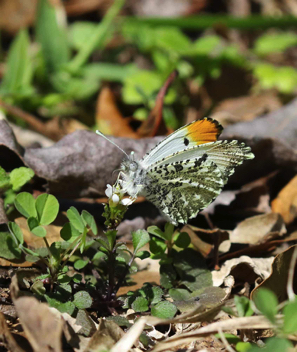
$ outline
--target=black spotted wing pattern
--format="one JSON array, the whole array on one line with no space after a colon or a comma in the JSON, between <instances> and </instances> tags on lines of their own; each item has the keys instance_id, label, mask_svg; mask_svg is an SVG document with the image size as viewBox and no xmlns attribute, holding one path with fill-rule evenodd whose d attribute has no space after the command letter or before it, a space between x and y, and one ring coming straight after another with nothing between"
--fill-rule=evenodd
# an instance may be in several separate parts
<instances>
[{"instance_id":1,"label":"black spotted wing pattern","mask_svg":"<svg viewBox=\"0 0 297 352\"><path fill-rule=\"evenodd\" d=\"M217 165L209 159L206 153L200 158L184 160L172 163L155 166L153 165L148 171L146 177L147 181L142 193L153 203L169 218L171 222L177 225L178 222L185 223L191 218L195 217L198 213L209 205L218 195L221 191L224 184L221 172Z\"/></svg>"}]
</instances>

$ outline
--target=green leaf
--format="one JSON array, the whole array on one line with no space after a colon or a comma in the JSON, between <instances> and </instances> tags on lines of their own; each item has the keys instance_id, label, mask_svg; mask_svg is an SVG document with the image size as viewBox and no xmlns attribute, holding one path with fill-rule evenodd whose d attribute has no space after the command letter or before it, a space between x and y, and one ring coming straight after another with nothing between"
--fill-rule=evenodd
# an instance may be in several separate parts
<instances>
[{"instance_id":1,"label":"green leaf","mask_svg":"<svg viewBox=\"0 0 297 352\"><path fill-rule=\"evenodd\" d=\"M111 250L114 246L115 241L116 239L117 231L115 230L109 230L106 232L106 236L109 244L109 249Z\"/></svg>"},{"instance_id":2,"label":"green leaf","mask_svg":"<svg viewBox=\"0 0 297 352\"><path fill-rule=\"evenodd\" d=\"M146 251L139 251L136 255L136 257L141 259L142 260L143 260L150 257L150 252Z\"/></svg>"},{"instance_id":3,"label":"green leaf","mask_svg":"<svg viewBox=\"0 0 297 352\"><path fill-rule=\"evenodd\" d=\"M148 304L148 300L146 298L142 297L136 297L136 298L133 302L131 306L132 309L136 312L144 312L148 310L149 308Z\"/></svg>"},{"instance_id":4,"label":"green leaf","mask_svg":"<svg viewBox=\"0 0 297 352\"><path fill-rule=\"evenodd\" d=\"M252 346L253 345L249 342L241 342L241 341L236 343L236 351L239 352L247 352L251 350ZM233 343L232 342L228 340L230 339L227 339L229 343ZM215 335L215 336L219 338L219 336Z\"/></svg>"},{"instance_id":5,"label":"green leaf","mask_svg":"<svg viewBox=\"0 0 297 352\"><path fill-rule=\"evenodd\" d=\"M170 319L174 317L177 311L177 310L176 306L172 303L168 301L164 301L160 302L151 308L151 314L156 317L163 319Z\"/></svg>"},{"instance_id":6,"label":"green leaf","mask_svg":"<svg viewBox=\"0 0 297 352\"><path fill-rule=\"evenodd\" d=\"M165 243L157 238L153 237L150 241L149 243L150 251L152 254L157 255L164 254L167 248L166 243ZM157 259L156 257L155 259Z\"/></svg>"},{"instance_id":7,"label":"green leaf","mask_svg":"<svg viewBox=\"0 0 297 352\"><path fill-rule=\"evenodd\" d=\"M25 167L19 167L21 168L14 169L10 174L10 182L14 191L19 191L19 189L34 177L34 172L32 169Z\"/></svg>"},{"instance_id":8,"label":"green leaf","mask_svg":"<svg viewBox=\"0 0 297 352\"><path fill-rule=\"evenodd\" d=\"M37 197L35 205L37 212L40 225L48 225L53 222L56 218L58 214L59 210L59 204L56 198L52 195L45 193Z\"/></svg>"},{"instance_id":9,"label":"green leaf","mask_svg":"<svg viewBox=\"0 0 297 352\"><path fill-rule=\"evenodd\" d=\"M31 291L36 294L42 296L46 293L46 290L44 286L42 281L38 280L36 280L30 288Z\"/></svg>"},{"instance_id":10,"label":"green leaf","mask_svg":"<svg viewBox=\"0 0 297 352\"><path fill-rule=\"evenodd\" d=\"M132 241L135 254L136 253L144 246L150 241L150 237L147 231L139 229L135 232L132 232Z\"/></svg>"},{"instance_id":11,"label":"green leaf","mask_svg":"<svg viewBox=\"0 0 297 352\"><path fill-rule=\"evenodd\" d=\"M171 288L168 293L169 293L170 297L175 301L182 301L190 299L191 296L188 290L184 289L179 289Z\"/></svg>"},{"instance_id":12,"label":"green leaf","mask_svg":"<svg viewBox=\"0 0 297 352\"><path fill-rule=\"evenodd\" d=\"M66 241L73 242L81 233L69 222L63 226L63 227L60 232L60 236Z\"/></svg>"},{"instance_id":13,"label":"green leaf","mask_svg":"<svg viewBox=\"0 0 297 352\"><path fill-rule=\"evenodd\" d=\"M33 70L32 69L32 63L29 51L30 41L29 36L27 30L21 30L15 38L10 48L8 55L7 64L3 80L2 81L0 92L3 94L27 93L32 91L31 83Z\"/></svg>"},{"instance_id":14,"label":"green leaf","mask_svg":"<svg viewBox=\"0 0 297 352\"><path fill-rule=\"evenodd\" d=\"M92 303L92 299L88 292L84 291L78 291L74 296L74 300L73 302L78 309L85 309L91 307Z\"/></svg>"},{"instance_id":15,"label":"green leaf","mask_svg":"<svg viewBox=\"0 0 297 352\"><path fill-rule=\"evenodd\" d=\"M74 267L76 270L80 270L84 268L89 262L89 260L84 260L80 259L76 261L75 260Z\"/></svg>"},{"instance_id":16,"label":"green leaf","mask_svg":"<svg viewBox=\"0 0 297 352\"><path fill-rule=\"evenodd\" d=\"M163 294L163 290L158 286L153 286L149 283L145 283L141 289L139 291L140 294L148 300L150 304L155 304L161 301L162 299Z\"/></svg>"},{"instance_id":17,"label":"green leaf","mask_svg":"<svg viewBox=\"0 0 297 352\"><path fill-rule=\"evenodd\" d=\"M276 295L271 291L265 288L260 288L255 291L253 300L258 310L269 320L273 323L275 323L275 317L277 313L277 309L278 301Z\"/></svg>"},{"instance_id":18,"label":"green leaf","mask_svg":"<svg viewBox=\"0 0 297 352\"><path fill-rule=\"evenodd\" d=\"M149 226L147 229L147 231L148 233L158 237L164 240L167 240L166 236L157 226L153 225L154 226Z\"/></svg>"},{"instance_id":19,"label":"green leaf","mask_svg":"<svg viewBox=\"0 0 297 352\"><path fill-rule=\"evenodd\" d=\"M185 249L186 248L191 244L191 239L187 232L181 232L176 235L174 239L174 243L177 247Z\"/></svg>"},{"instance_id":20,"label":"green leaf","mask_svg":"<svg viewBox=\"0 0 297 352\"><path fill-rule=\"evenodd\" d=\"M56 299L48 296L49 295L44 295L45 298L48 304L52 307L57 309L62 313L67 313L70 315L72 315L74 313L75 309L75 305L74 303L69 301L65 303L63 303Z\"/></svg>"},{"instance_id":21,"label":"green leaf","mask_svg":"<svg viewBox=\"0 0 297 352\"><path fill-rule=\"evenodd\" d=\"M39 226L39 220L38 222L37 218L33 217L29 217L31 218L28 218L27 223L30 231L31 231L35 228Z\"/></svg>"},{"instance_id":22,"label":"green leaf","mask_svg":"<svg viewBox=\"0 0 297 352\"><path fill-rule=\"evenodd\" d=\"M10 260L19 259L21 256L21 249L16 245L15 241L8 232L0 232L0 257Z\"/></svg>"},{"instance_id":23,"label":"green leaf","mask_svg":"<svg viewBox=\"0 0 297 352\"><path fill-rule=\"evenodd\" d=\"M85 210L83 210L81 215L83 220L84 220L85 224L87 224L90 228L95 236L98 232L95 220L93 216L88 212Z\"/></svg>"},{"instance_id":24,"label":"green leaf","mask_svg":"<svg viewBox=\"0 0 297 352\"><path fill-rule=\"evenodd\" d=\"M85 228L85 225L78 211L75 207L72 206L67 212L67 216L71 224L81 233L83 233Z\"/></svg>"},{"instance_id":25,"label":"green leaf","mask_svg":"<svg viewBox=\"0 0 297 352\"><path fill-rule=\"evenodd\" d=\"M38 41L41 45L42 51L47 68L51 72L56 71L61 68L62 65L67 63L69 58L69 50L68 43L66 35L66 28L63 27L63 21L57 21L63 14L58 12L64 11L57 6L53 6L48 0L41 0L37 3L39 4L36 16L36 36Z\"/></svg>"},{"instance_id":26,"label":"green leaf","mask_svg":"<svg viewBox=\"0 0 297 352\"><path fill-rule=\"evenodd\" d=\"M17 246L24 243L23 234L21 229L17 224L13 222L9 222L8 225L8 227L14 239Z\"/></svg>"},{"instance_id":27,"label":"green leaf","mask_svg":"<svg viewBox=\"0 0 297 352\"><path fill-rule=\"evenodd\" d=\"M27 192L22 192L17 195L15 201L15 206L18 211L24 216L27 218L32 217L37 217L37 214L35 206L35 200L31 194Z\"/></svg>"},{"instance_id":28,"label":"green leaf","mask_svg":"<svg viewBox=\"0 0 297 352\"><path fill-rule=\"evenodd\" d=\"M174 233L174 229L175 229L173 224L169 223L166 223L165 226L164 232L165 236L168 241L171 241L173 233Z\"/></svg>"},{"instance_id":29,"label":"green leaf","mask_svg":"<svg viewBox=\"0 0 297 352\"><path fill-rule=\"evenodd\" d=\"M114 28L113 23L114 19L117 15L124 4L125 0L116 0L110 8L106 14L101 22L97 25L95 30L93 31L92 35L85 43L81 48L75 57L73 58L68 67L71 72L75 72L83 66L86 62L91 54L98 46L102 48L106 40L106 37L112 32Z\"/></svg>"},{"instance_id":30,"label":"green leaf","mask_svg":"<svg viewBox=\"0 0 297 352\"><path fill-rule=\"evenodd\" d=\"M5 189L9 188L10 184L10 179L9 174L8 176L6 172L1 166L0 169L0 191L7 190Z\"/></svg>"},{"instance_id":31,"label":"green leaf","mask_svg":"<svg viewBox=\"0 0 297 352\"><path fill-rule=\"evenodd\" d=\"M297 301L293 302L291 302L286 305L283 310L284 318L283 332L289 334L295 334L297 331Z\"/></svg>"},{"instance_id":32,"label":"green leaf","mask_svg":"<svg viewBox=\"0 0 297 352\"><path fill-rule=\"evenodd\" d=\"M218 46L220 45L221 41L220 37L216 35L210 35L208 36L204 36L195 41L192 46L192 50L193 54L197 55L203 55L208 56L213 54Z\"/></svg>"},{"instance_id":33,"label":"green leaf","mask_svg":"<svg viewBox=\"0 0 297 352\"><path fill-rule=\"evenodd\" d=\"M263 351L268 352L286 352L290 351L291 348L293 348L293 344L288 340L283 338L273 337L268 339L267 338L265 347L259 347L255 345L251 346L253 347L247 350L249 352L259 352Z\"/></svg>"},{"instance_id":34,"label":"green leaf","mask_svg":"<svg viewBox=\"0 0 297 352\"><path fill-rule=\"evenodd\" d=\"M237 310L239 318L240 317L248 316L252 316L254 313L254 312L251 306L251 302L247 297L241 296L236 296L235 295L234 300Z\"/></svg>"},{"instance_id":35,"label":"green leaf","mask_svg":"<svg viewBox=\"0 0 297 352\"><path fill-rule=\"evenodd\" d=\"M31 230L31 232L36 236L41 237L45 237L47 233L45 228L41 226L38 226Z\"/></svg>"},{"instance_id":36,"label":"green leaf","mask_svg":"<svg viewBox=\"0 0 297 352\"><path fill-rule=\"evenodd\" d=\"M255 42L254 46L254 50L257 55L265 56L274 53L280 53L284 52L288 48L296 46L297 42L297 35L292 32L281 32L277 33L266 33L258 38Z\"/></svg>"}]
</instances>

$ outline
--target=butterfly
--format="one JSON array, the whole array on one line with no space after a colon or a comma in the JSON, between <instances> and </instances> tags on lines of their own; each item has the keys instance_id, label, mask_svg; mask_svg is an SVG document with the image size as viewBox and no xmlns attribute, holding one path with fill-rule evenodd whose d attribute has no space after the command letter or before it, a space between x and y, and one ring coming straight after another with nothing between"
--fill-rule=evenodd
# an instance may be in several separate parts
<instances>
[{"instance_id":1,"label":"butterfly","mask_svg":"<svg viewBox=\"0 0 297 352\"><path fill-rule=\"evenodd\" d=\"M187 223L189 219L196 217L198 213L207 207L220 193L237 166L241 164L244 160L253 159L254 155L249 147L237 141L217 140L223 129L219 122L210 118L204 118L184 126L172 133L158 144L140 160L135 160L133 151L129 156L118 146L112 142L126 154L126 158L122 161L118 181L122 190L133 198L139 195L145 196L150 201L164 214L169 221L175 225L179 223ZM101 136L106 137L97 131Z\"/></svg>"}]
</instances>

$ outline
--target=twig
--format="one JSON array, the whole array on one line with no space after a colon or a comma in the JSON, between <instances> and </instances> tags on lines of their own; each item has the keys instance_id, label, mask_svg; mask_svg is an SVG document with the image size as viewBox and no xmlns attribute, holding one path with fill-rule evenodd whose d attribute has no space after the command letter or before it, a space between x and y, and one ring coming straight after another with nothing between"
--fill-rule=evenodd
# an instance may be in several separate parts
<instances>
[{"instance_id":1,"label":"twig","mask_svg":"<svg viewBox=\"0 0 297 352\"><path fill-rule=\"evenodd\" d=\"M297 258L297 246L295 246L292 256L289 269L288 275L287 288L287 292L289 301L295 301L295 294L293 289L293 285L295 269Z\"/></svg>"},{"instance_id":2,"label":"twig","mask_svg":"<svg viewBox=\"0 0 297 352\"><path fill-rule=\"evenodd\" d=\"M0 106L4 108L8 113L21 119L27 123L36 131L40 133L49 137L51 137L46 132L45 124L38 120L38 118L33 115L26 112L19 108L6 103L1 100L0 101Z\"/></svg>"},{"instance_id":3,"label":"twig","mask_svg":"<svg viewBox=\"0 0 297 352\"><path fill-rule=\"evenodd\" d=\"M225 337L225 336L221 328L218 328L218 333L220 337L220 338L224 345L227 351L228 350L230 352L235 352L235 351L230 345Z\"/></svg>"}]
</instances>

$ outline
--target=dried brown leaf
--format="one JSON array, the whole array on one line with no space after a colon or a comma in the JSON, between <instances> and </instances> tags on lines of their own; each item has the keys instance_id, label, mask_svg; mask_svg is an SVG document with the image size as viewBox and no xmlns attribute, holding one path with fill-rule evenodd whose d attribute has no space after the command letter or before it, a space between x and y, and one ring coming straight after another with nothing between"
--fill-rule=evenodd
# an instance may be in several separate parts
<instances>
[{"instance_id":1,"label":"dried brown leaf","mask_svg":"<svg viewBox=\"0 0 297 352\"><path fill-rule=\"evenodd\" d=\"M232 274L235 280L235 284L243 284L247 282L253 285L259 277L263 280L269 276L271 272L271 264L274 258L273 257L267 258L251 258L247 256L242 256L239 258L235 258L227 261L221 266L220 270L216 271L212 271L213 286L220 286L224 283L225 278Z\"/></svg>"},{"instance_id":2,"label":"dried brown leaf","mask_svg":"<svg viewBox=\"0 0 297 352\"><path fill-rule=\"evenodd\" d=\"M114 321L101 319L99 325L98 330L94 334L91 339L85 351L86 352L98 352L107 350L112 348L125 334L124 332Z\"/></svg>"},{"instance_id":3,"label":"dried brown leaf","mask_svg":"<svg viewBox=\"0 0 297 352\"><path fill-rule=\"evenodd\" d=\"M251 245L257 244L265 241L269 238L271 238L276 235L277 236L283 236L286 232L286 228L284 222L282 218L279 214L272 213L266 214L254 216L246 219L237 225L237 227L232 231L230 235L230 239L232 243L245 243Z\"/></svg>"},{"instance_id":4,"label":"dried brown leaf","mask_svg":"<svg viewBox=\"0 0 297 352\"><path fill-rule=\"evenodd\" d=\"M276 199L273 200L271 204L272 210L273 212L281 214L286 224L291 224L297 216L297 176L295 176L279 193Z\"/></svg>"},{"instance_id":5,"label":"dried brown leaf","mask_svg":"<svg viewBox=\"0 0 297 352\"><path fill-rule=\"evenodd\" d=\"M225 126L236 123L245 121L249 121L253 120L257 117L265 113L274 111L280 108L282 105L279 99L276 94L272 93L264 94L253 96L247 96L236 98L227 99L220 103L214 110L212 117L217 120Z\"/></svg>"},{"instance_id":6,"label":"dried brown leaf","mask_svg":"<svg viewBox=\"0 0 297 352\"><path fill-rule=\"evenodd\" d=\"M129 119L125 119L117 107L114 95L111 89L107 85L101 89L97 100L96 113L95 119L99 130L105 134L110 135L117 137L137 138L139 137L137 133L133 131L129 124Z\"/></svg>"},{"instance_id":7,"label":"dried brown leaf","mask_svg":"<svg viewBox=\"0 0 297 352\"><path fill-rule=\"evenodd\" d=\"M62 335L63 323L50 309L46 303L39 303L37 299L33 297L24 297L15 298L14 303L22 325L26 335L34 351L38 352L43 351L45 352L50 351L62 352Z\"/></svg>"},{"instance_id":8,"label":"dried brown leaf","mask_svg":"<svg viewBox=\"0 0 297 352\"><path fill-rule=\"evenodd\" d=\"M291 247L278 255L274 259L272 264L271 275L253 290L251 294L251 298L253 299L254 295L259 288L267 288L275 293L280 303L284 301L288 298L287 295L287 290L288 274L292 257L294 251L296 246L291 246ZM293 288L296 293L297 285L297 275L294 275Z\"/></svg>"}]
</instances>

